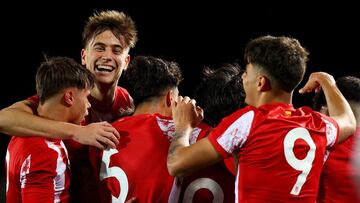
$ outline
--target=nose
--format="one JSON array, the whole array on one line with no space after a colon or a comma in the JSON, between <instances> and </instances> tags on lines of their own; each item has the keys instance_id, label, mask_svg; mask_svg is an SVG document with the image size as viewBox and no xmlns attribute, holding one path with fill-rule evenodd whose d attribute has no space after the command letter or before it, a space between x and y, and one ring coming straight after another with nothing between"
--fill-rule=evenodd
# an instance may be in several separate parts
<instances>
[{"instance_id":1,"label":"nose","mask_svg":"<svg viewBox=\"0 0 360 203\"><path fill-rule=\"evenodd\" d=\"M103 60L111 60L113 57L113 53L111 49L110 48L106 48L101 57L102 57Z\"/></svg>"}]
</instances>

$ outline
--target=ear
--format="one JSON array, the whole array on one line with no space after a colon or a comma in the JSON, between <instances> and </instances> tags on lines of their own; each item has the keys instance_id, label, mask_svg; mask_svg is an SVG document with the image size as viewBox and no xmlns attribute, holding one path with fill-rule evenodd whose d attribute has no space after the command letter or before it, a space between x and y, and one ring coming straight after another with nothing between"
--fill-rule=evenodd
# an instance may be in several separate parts
<instances>
[{"instance_id":1,"label":"ear","mask_svg":"<svg viewBox=\"0 0 360 203\"><path fill-rule=\"evenodd\" d=\"M81 61L82 65L86 65L85 56L86 58L86 50L83 48L81 51Z\"/></svg>"},{"instance_id":2,"label":"ear","mask_svg":"<svg viewBox=\"0 0 360 203\"><path fill-rule=\"evenodd\" d=\"M65 105L69 106L69 107L73 105L74 103L74 99L75 101L74 96L74 92L71 90L67 90L65 91L63 96Z\"/></svg>"},{"instance_id":3,"label":"ear","mask_svg":"<svg viewBox=\"0 0 360 203\"><path fill-rule=\"evenodd\" d=\"M129 54L128 54L125 59L125 66L124 70L126 70L130 62L131 57L130 56Z\"/></svg>"},{"instance_id":4,"label":"ear","mask_svg":"<svg viewBox=\"0 0 360 203\"><path fill-rule=\"evenodd\" d=\"M258 78L258 90L261 92L270 91L272 89L271 86L270 80L265 76L263 75L259 75Z\"/></svg>"},{"instance_id":5,"label":"ear","mask_svg":"<svg viewBox=\"0 0 360 203\"><path fill-rule=\"evenodd\" d=\"M171 107L171 103L172 93L173 95L172 90L168 91L168 93L166 95L166 103L167 107Z\"/></svg>"}]
</instances>

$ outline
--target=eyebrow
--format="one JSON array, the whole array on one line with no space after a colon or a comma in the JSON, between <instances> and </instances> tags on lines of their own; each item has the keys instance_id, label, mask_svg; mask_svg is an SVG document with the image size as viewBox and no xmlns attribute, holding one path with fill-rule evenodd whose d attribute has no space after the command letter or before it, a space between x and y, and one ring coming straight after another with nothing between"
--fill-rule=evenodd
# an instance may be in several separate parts
<instances>
[{"instance_id":1,"label":"eyebrow","mask_svg":"<svg viewBox=\"0 0 360 203\"><path fill-rule=\"evenodd\" d=\"M114 45L109 45L112 47L124 49L124 47L123 47L119 44L112 44ZM96 42L93 46L98 46L96 45L104 46L108 46L104 43L100 42Z\"/></svg>"}]
</instances>

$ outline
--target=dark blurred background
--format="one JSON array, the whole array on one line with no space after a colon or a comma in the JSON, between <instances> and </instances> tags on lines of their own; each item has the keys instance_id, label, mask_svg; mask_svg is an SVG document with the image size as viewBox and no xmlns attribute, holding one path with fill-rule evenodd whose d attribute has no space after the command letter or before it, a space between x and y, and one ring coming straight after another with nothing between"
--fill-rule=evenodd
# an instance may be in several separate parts
<instances>
[{"instance_id":1,"label":"dark blurred background","mask_svg":"<svg viewBox=\"0 0 360 203\"><path fill-rule=\"evenodd\" d=\"M123 11L131 16L136 23L138 28L139 40L136 48L131 51L131 55L151 55L178 62L182 68L185 79L180 88L181 93L185 95L191 95L193 88L198 84L203 66L217 67L223 63L230 62L237 62L243 67L243 51L246 44L250 39L266 34L291 36L297 38L311 52L306 77L313 71L326 71L337 77L345 75L360 76L358 64L360 40L359 22L360 16L359 7L354 3L312 3L304 1L278 2L258 2L246 3L231 1L216 1L212 3L204 1L171 1L165 2L155 1L147 2L125 0L78 2L57 1L37 2L30 1L26 3L14 1L3 5L0 10L1 20L2 70L0 84L1 90L0 109L4 108L15 102L35 94L35 75L37 66L44 60L44 53L48 56L65 56L74 58L80 63L81 39L82 29L86 20L95 10L114 9ZM0 202L5 202L5 177L3 164L7 145L9 137L0 133L0 176L1 181ZM294 98L294 106L309 105L312 95L300 96L295 93Z\"/></svg>"}]
</instances>

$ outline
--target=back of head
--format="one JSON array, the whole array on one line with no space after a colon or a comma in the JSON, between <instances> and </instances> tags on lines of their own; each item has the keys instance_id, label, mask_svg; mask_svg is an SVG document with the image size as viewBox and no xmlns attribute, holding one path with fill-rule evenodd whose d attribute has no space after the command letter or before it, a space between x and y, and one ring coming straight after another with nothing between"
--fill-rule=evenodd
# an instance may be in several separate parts
<instances>
[{"instance_id":1,"label":"back of head","mask_svg":"<svg viewBox=\"0 0 360 203\"><path fill-rule=\"evenodd\" d=\"M92 88L94 84L94 79L92 73L74 60L69 58L63 57L54 57L42 63L39 67L37 71L36 78L36 85L37 93L40 99L40 103L43 104L46 100L59 93L65 88L74 87L81 89Z\"/></svg>"},{"instance_id":2,"label":"back of head","mask_svg":"<svg viewBox=\"0 0 360 203\"><path fill-rule=\"evenodd\" d=\"M360 103L360 78L355 77L351 76L343 76L345 77L341 77L336 80L336 84L339 89L344 96L348 101L352 101L358 103Z\"/></svg>"},{"instance_id":3,"label":"back of head","mask_svg":"<svg viewBox=\"0 0 360 203\"><path fill-rule=\"evenodd\" d=\"M301 81L305 73L308 53L295 38L284 37L262 36L251 41L246 45L244 58L246 63L250 63L260 68L267 76L270 81L271 87L291 93Z\"/></svg>"},{"instance_id":4,"label":"back of head","mask_svg":"<svg viewBox=\"0 0 360 203\"><path fill-rule=\"evenodd\" d=\"M351 101L359 104L360 106L360 78L355 77L351 76L344 76L342 77L341 77L336 80L336 84L339 89L347 101L351 102ZM325 107L327 106L325 96L323 92L324 91L321 91L315 95L313 99L313 108L314 110L322 112L321 110Z\"/></svg>"},{"instance_id":5,"label":"back of head","mask_svg":"<svg viewBox=\"0 0 360 203\"><path fill-rule=\"evenodd\" d=\"M166 61L162 59L149 56L137 56L132 60L127 69L124 73L122 80L123 85L129 92L132 96L134 100L135 105L141 103L150 98L155 97L163 96L164 92L170 90L168 89L177 87L182 79L181 71L177 63L173 62Z\"/></svg>"},{"instance_id":6,"label":"back of head","mask_svg":"<svg viewBox=\"0 0 360 203\"><path fill-rule=\"evenodd\" d=\"M107 11L103 11L99 13L97 12L92 16L90 16L84 28L82 35L83 46L86 47L91 40L98 35L107 30L110 30L116 37L120 39L123 35L126 47L134 47L137 41L137 32L135 24L133 20L122 12L111 10Z\"/></svg>"},{"instance_id":7,"label":"back of head","mask_svg":"<svg viewBox=\"0 0 360 203\"><path fill-rule=\"evenodd\" d=\"M229 115L238 109L244 106L245 95L243 90L240 67L237 65L227 64L222 67L218 69L214 70L207 68L203 69L204 77L202 81L195 91L194 97L198 105L203 108L204 112L204 122L214 127L220 123L221 119Z\"/></svg>"}]
</instances>

